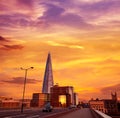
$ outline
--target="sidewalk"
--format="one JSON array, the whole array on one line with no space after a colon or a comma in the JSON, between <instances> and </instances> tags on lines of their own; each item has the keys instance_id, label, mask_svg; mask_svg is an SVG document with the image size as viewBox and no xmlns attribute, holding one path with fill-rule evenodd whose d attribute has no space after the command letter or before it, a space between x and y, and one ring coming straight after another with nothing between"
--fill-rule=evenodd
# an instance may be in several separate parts
<instances>
[{"instance_id":1,"label":"sidewalk","mask_svg":"<svg viewBox=\"0 0 120 118\"><path fill-rule=\"evenodd\" d=\"M90 109L86 108L82 109L81 109L70 113L62 116L56 117L59 118L94 118L94 117L91 113Z\"/></svg>"}]
</instances>

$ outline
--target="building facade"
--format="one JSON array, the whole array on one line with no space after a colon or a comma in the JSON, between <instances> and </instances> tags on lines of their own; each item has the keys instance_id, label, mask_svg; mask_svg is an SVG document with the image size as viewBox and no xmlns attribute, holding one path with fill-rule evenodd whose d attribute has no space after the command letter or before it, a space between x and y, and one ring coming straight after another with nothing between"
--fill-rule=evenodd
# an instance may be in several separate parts
<instances>
[{"instance_id":1,"label":"building facade","mask_svg":"<svg viewBox=\"0 0 120 118\"><path fill-rule=\"evenodd\" d=\"M78 94L76 93L74 93L74 105L78 105L79 101L78 98Z\"/></svg>"},{"instance_id":2,"label":"building facade","mask_svg":"<svg viewBox=\"0 0 120 118\"><path fill-rule=\"evenodd\" d=\"M0 103L0 108L4 109L2 108L7 109L20 108L21 104L20 105L20 101L10 100L1 100Z\"/></svg>"},{"instance_id":3,"label":"building facade","mask_svg":"<svg viewBox=\"0 0 120 118\"><path fill-rule=\"evenodd\" d=\"M118 114L118 105L117 98L117 94L115 93L116 94L111 94L112 98L113 99L106 99L98 100L100 99L93 100L93 99L89 101L90 107L95 110L98 110L104 113L112 115L110 114Z\"/></svg>"},{"instance_id":4,"label":"building facade","mask_svg":"<svg viewBox=\"0 0 120 118\"><path fill-rule=\"evenodd\" d=\"M31 101L31 105L29 106L34 107L43 107L47 101L51 101L50 100L49 94L39 93L33 93L32 100Z\"/></svg>"},{"instance_id":5,"label":"building facade","mask_svg":"<svg viewBox=\"0 0 120 118\"><path fill-rule=\"evenodd\" d=\"M54 107L66 107L70 106L70 105L75 103L74 93L73 88L72 86L60 86L56 85L52 87L51 88L51 105Z\"/></svg>"},{"instance_id":6,"label":"building facade","mask_svg":"<svg viewBox=\"0 0 120 118\"><path fill-rule=\"evenodd\" d=\"M3 109L10 109L21 108L22 100L20 99L16 99L16 100L12 98L0 97L0 108ZM23 104L25 108L30 108L30 99L24 99L24 103Z\"/></svg>"}]
</instances>

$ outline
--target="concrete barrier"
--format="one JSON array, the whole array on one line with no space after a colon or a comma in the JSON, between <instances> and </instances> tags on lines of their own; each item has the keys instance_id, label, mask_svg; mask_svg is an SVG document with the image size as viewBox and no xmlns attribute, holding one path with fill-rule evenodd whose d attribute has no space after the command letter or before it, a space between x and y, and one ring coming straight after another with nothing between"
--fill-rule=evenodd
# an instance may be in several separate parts
<instances>
[{"instance_id":1,"label":"concrete barrier","mask_svg":"<svg viewBox=\"0 0 120 118\"><path fill-rule=\"evenodd\" d=\"M93 117L94 118L105 118L103 117L94 110L92 109L90 109L91 113Z\"/></svg>"},{"instance_id":2,"label":"concrete barrier","mask_svg":"<svg viewBox=\"0 0 120 118\"><path fill-rule=\"evenodd\" d=\"M96 110L91 109L91 112L93 116L93 118L111 118L113 117L109 116L108 115L103 113L103 112Z\"/></svg>"},{"instance_id":3,"label":"concrete barrier","mask_svg":"<svg viewBox=\"0 0 120 118\"><path fill-rule=\"evenodd\" d=\"M112 118L112 117L107 115L100 111L96 110L95 111L96 113L100 115L104 118Z\"/></svg>"}]
</instances>

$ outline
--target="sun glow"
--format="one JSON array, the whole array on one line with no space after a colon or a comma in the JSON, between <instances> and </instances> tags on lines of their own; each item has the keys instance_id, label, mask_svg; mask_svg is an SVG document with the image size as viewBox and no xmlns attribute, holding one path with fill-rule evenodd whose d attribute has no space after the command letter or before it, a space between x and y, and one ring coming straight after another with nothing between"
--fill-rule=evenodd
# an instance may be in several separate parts
<instances>
[{"instance_id":1,"label":"sun glow","mask_svg":"<svg viewBox=\"0 0 120 118\"><path fill-rule=\"evenodd\" d=\"M62 104L66 104L66 96L64 95L60 95L59 98L59 102Z\"/></svg>"}]
</instances>

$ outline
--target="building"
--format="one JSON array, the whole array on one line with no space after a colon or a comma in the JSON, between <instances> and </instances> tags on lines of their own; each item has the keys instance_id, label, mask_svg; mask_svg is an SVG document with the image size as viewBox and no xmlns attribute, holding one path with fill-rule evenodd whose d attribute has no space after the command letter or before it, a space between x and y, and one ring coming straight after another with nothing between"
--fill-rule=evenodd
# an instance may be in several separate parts
<instances>
[{"instance_id":1,"label":"building","mask_svg":"<svg viewBox=\"0 0 120 118\"><path fill-rule=\"evenodd\" d=\"M39 93L33 93L32 99L31 102L31 107L43 107L47 101L50 101L50 97L49 94Z\"/></svg>"},{"instance_id":2,"label":"building","mask_svg":"<svg viewBox=\"0 0 120 118\"><path fill-rule=\"evenodd\" d=\"M93 100L93 99L89 101L90 107L95 110L98 110L104 113L112 115L110 114L117 114L118 112L118 110L117 103L118 105L117 100L117 94L115 93L114 95L112 92L111 97L112 95L112 99L106 99L98 100L100 99Z\"/></svg>"},{"instance_id":3,"label":"building","mask_svg":"<svg viewBox=\"0 0 120 118\"><path fill-rule=\"evenodd\" d=\"M14 100L13 98L1 97L0 98L0 109L9 109L16 108L20 108L21 105L19 100Z\"/></svg>"},{"instance_id":4,"label":"building","mask_svg":"<svg viewBox=\"0 0 120 118\"><path fill-rule=\"evenodd\" d=\"M111 94L112 100L118 101L117 100L117 93L115 91L114 95L112 92Z\"/></svg>"},{"instance_id":5,"label":"building","mask_svg":"<svg viewBox=\"0 0 120 118\"><path fill-rule=\"evenodd\" d=\"M43 84L42 93L50 93L50 88L54 85L53 76L52 67L51 56L49 52L47 59L45 71Z\"/></svg>"},{"instance_id":6,"label":"building","mask_svg":"<svg viewBox=\"0 0 120 118\"><path fill-rule=\"evenodd\" d=\"M78 97L74 94L73 87L71 86L60 86L56 85L52 87L51 88L51 105L54 107L67 107L71 105L72 104L76 103L76 99L78 98L74 98L75 96Z\"/></svg>"},{"instance_id":7,"label":"building","mask_svg":"<svg viewBox=\"0 0 120 118\"><path fill-rule=\"evenodd\" d=\"M4 101L0 101L0 108L4 109L2 108L6 109L7 107L7 109L20 108L21 105L19 101L11 100L2 100Z\"/></svg>"},{"instance_id":8,"label":"building","mask_svg":"<svg viewBox=\"0 0 120 118\"><path fill-rule=\"evenodd\" d=\"M50 53L49 52L47 59L45 71L44 78L43 82L42 93L33 93L32 99L31 102L31 107L43 107L44 106L46 102L50 101L50 88L54 85L53 78L52 66L51 57Z\"/></svg>"},{"instance_id":9,"label":"building","mask_svg":"<svg viewBox=\"0 0 120 118\"><path fill-rule=\"evenodd\" d=\"M78 97L76 93L74 93L73 88L72 86L61 86L61 87L57 85L54 86L53 75L52 71L52 67L51 56L49 52L47 59L45 71L44 78L43 82L42 93L33 93L32 99L31 102L31 107L42 107L48 102L50 102L53 107L67 107L71 105L71 104L75 105L78 104Z\"/></svg>"},{"instance_id":10,"label":"building","mask_svg":"<svg viewBox=\"0 0 120 118\"><path fill-rule=\"evenodd\" d=\"M0 97L0 108L3 109L10 109L21 108L22 100L20 99L16 99L4 97ZM24 99L24 104L23 102L24 108L30 108L30 101L32 100L28 99Z\"/></svg>"},{"instance_id":11,"label":"building","mask_svg":"<svg viewBox=\"0 0 120 118\"><path fill-rule=\"evenodd\" d=\"M74 105L78 105L79 101L78 98L78 94L76 93L74 93Z\"/></svg>"}]
</instances>

